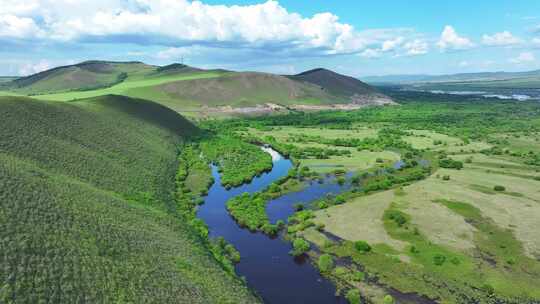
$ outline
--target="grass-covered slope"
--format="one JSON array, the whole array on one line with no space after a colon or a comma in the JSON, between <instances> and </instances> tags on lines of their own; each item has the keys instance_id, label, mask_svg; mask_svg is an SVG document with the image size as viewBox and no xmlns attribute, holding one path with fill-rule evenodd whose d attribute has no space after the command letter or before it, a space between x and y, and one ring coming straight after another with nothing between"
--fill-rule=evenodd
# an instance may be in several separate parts
<instances>
[{"instance_id":1,"label":"grass-covered slope","mask_svg":"<svg viewBox=\"0 0 540 304\"><path fill-rule=\"evenodd\" d=\"M173 64L161 67L147 65L135 62L114 62L90 61L75 65L57 68L11 81L0 83L0 95L31 95L44 100L68 101L113 94L156 101L180 113L189 114L193 112L208 113L205 109L219 107L246 108L276 104L287 106L304 105L313 106L343 104L381 104L392 103L391 99L380 93L368 85L354 78L338 74L328 70L318 69L293 76L285 76L266 73L250 72L234 72L223 70L204 70L181 64ZM217 111L225 111L229 109L218 108Z\"/></svg>"},{"instance_id":2,"label":"grass-covered slope","mask_svg":"<svg viewBox=\"0 0 540 304\"><path fill-rule=\"evenodd\" d=\"M178 81L162 84L145 90L135 89L127 93L134 96L146 94L156 96L157 100L169 104L173 107L179 103L190 106L221 106L246 107L269 103L287 104L312 103L319 104L340 102L344 100L336 100L334 96L327 93L314 85L298 82L282 76L264 73L246 72L235 73L231 72L223 74L219 77L194 79L187 81Z\"/></svg>"},{"instance_id":3,"label":"grass-covered slope","mask_svg":"<svg viewBox=\"0 0 540 304\"><path fill-rule=\"evenodd\" d=\"M14 97L0 97L0 213L0 302L57 303L148 303L250 303L257 302L240 281L221 268L209 252L204 242L179 214L174 196L176 171L178 167L178 148L184 137L197 132L196 128L177 113L152 102L117 96L106 96L67 104Z\"/></svg>"},{"instance_id":4,"label":"grass-covered slope","mask_svg":"<svg viewBox=\"0 0 540 304\"><path fill-rule=\"evenodd\" d=\"M301 82L315 85L332 95L338 100L344 100L348 102L352 102L359 103L371 101L378 99L382 103L392 103L391 99L382 94L369 85L353 77L342 75L326 69L319 68L311 70L292 76L290 78Z\"/></svg>"},{"instance_id":5,"label":"grass-covered slope","mask_svg":"<svg viewBox=\"0 0 540 304\"><path fill-rule=\"evenodd\" d=\"M28 76L16 79L3 85L8 89L21 93L28 94L44 94L71 91L82 91L109 87L122 82L129 76L148 72L154 69L154 67L138 62L117 62L95 61L88 61L73 65L59 67Z\"/></svg>"}]
</instances>

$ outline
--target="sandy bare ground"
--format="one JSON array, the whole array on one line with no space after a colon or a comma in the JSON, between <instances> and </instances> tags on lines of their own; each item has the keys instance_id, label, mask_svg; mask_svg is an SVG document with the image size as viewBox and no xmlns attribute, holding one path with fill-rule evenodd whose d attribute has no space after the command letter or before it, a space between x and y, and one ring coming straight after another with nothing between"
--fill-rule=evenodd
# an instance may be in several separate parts
<instances>
[{"instance_id":1,"label":"sandy bare ground","mask_svg":"<svg viewBox=\"0 0 540 304\"><path fill-rule=\"evenodd\" d=\"M202 108L201 113L206 113L210 115L215 114L244 115L260 115L276 113L285 113L291 110L302 111L313 111L336 110L340 110L347 111L360 109L369 106L398 105L390 99L386 98L373 98L375 99L364 100L361 102L356 99L353 103L343 104L317 105L311 105L301 104L285 106L273 103L267 103L251 107L236 107L228 106L210 107L206 106Z\"/></svg>"}]
</instances>

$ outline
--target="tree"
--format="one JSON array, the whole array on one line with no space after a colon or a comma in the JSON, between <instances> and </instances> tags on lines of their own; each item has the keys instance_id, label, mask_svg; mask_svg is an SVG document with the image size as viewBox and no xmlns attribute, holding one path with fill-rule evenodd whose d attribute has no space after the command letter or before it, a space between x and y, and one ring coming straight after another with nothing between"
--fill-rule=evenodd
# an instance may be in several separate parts
<instances>
[{"instance_id":1,"label":"tree","mask_svg":"<svg viewBox=\"0 0 540 304\"><path fill-rule=\"evenodd\" d=\"M502 192L506 190L504 186L499 185L495 185L497 186L494 186L494 190L500 192Z\"/></svg>"},{"instance_id":2,"label":"tree","mask_svg":"<svg viewBox=\"0 0 540 304\"><path fill-rule=\"evenodd\" d=\"M363 241L356 241L354 245L357 251L362 252L360 253L365 253L370 252L372 248L367 242Z\"/></svg>"},{"instance_id":3,"label":"tree","mask_svg":"<svg viewBox=\"0 0 540 304\"><path fill-rule=\"evenodd\" d=\"M453 159L446 158L444 159L440 159L439 162L439 166L443 168L454 169L461 170L463 167L463 163L460 161L453 160Z\"/></svg>"},{"instance_id":4,"label":"tree","mask_svg":"<svg viewBox=\"0 0 540 304\"><path fill-rule=\"evenodd\" d=\"M298 238L293 241L293 249L290 253L294 256L299 256L303 254L309 250L310 248L310 244L305 240L301 238Z\"/></svg>"},{"instance_id":5,"label":"tree","mask_svg":"<svg viewBox=\"0 0 540 304\"><path fill-rule=\"evenodd\" d=\"M361 300L360 293L358 289L352 289L347 292L345 297L347 300L349 304L361 304Z\"/></svg>"},{"instance_id":6,"label":"tree","mask_svg":"<svg viewBox=\"0 0 540 304\"><path fill-rule=\"evenodd\" d=\"M394 298L390 295L386 295L383 299L383 303L386 304L394 304L395 302Z\"/></svg>"},{"instance_id":7,"label":"tree","mask_svg":"<svg viewBox=\"0 0 540 304\"><path fill-rule=\"evenodd\" d=\"M318 260L318 268L319 268L321 272L325 273L326 272L330 272L334 267L334 262L332 256L328 254L324 254L320 256Z\"/></svg>"},{"instance_id":8,"label":"tree","mask_svg":"<svg viewBox=\"0 0 540 304\"><path fill-rule=\"evenodd\" d=\"M446 260L446 257L444 255L440 254L436 254L433 258L434 263L435 265L440 266L444 264Z\"/></svg>"},{"instance_id":9,"label":"tree","mask_svg":"<svg viewBox=\"0 0 540 304\"><path fill-rule=\"evenodd\" d=\"M335 198L335 203L338 204L342 204L346 202L346 201L343 195L337 195Z\"/></svg>"}]
</instances>

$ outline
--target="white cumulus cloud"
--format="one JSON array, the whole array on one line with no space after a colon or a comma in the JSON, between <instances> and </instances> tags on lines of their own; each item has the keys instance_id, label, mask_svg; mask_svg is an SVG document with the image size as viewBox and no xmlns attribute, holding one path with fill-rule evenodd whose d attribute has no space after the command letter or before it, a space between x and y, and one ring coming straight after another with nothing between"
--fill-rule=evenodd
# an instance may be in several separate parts
<instances>
[{"instance_id":1,"label":"white cumulus cloud","mask_svg":"<svg viewBox=\"0 0 540 304\"><path fill-rule=\"evenodd\" d=\"M43 31L38 27L32 18L24 17L20 17L13 15L9 15L0 15L0 37L8 37L21 39L34 38L43 35Z\"/></svg>"},{"instance_id":2,"label":"white cumulus cloud","mask_svg":"<svg viewBox=\"0 0 540 304\"><path fill-rule=\"evenodd\" d=\"M507 46L519 44L523 41L517 37L513 36L510 31L504 31L502 32L496 33L492 35L486 35L486 34L482 36L482 42L484 45L491 46Z\"/></svg>"},{"instance_id":3,"label":"white cumulus cloud","mask_svg":"<svg viewBox=\"0 0 540 304\"><path fill-rule=\"evenodd\" d=\"M531 52L522 52L516 57L509 60L511 63L518 64L522 64L534 62L536 59L533 53Z\"/></svg>"},{"instance_id":4,"label":"white cumulus cloud","mask_svg":"<svg viewBox=\"0 0 540 304\"><path fill-rule=\"evenodd\" d=\"M459 36L453 27L447 24L444 29L437 44L437 45L441 50L445 50L449 49L454 50L462 50L472 48L474 45L471 40L465 37Z\"/></svg>"},{"instance_id":5,"label":"white cumulus cloud","mask_svg":"<svg viewBox=\"0 0 540 304\"><path fill-rule=\"evenodd\" d=\"M395 50L398 47L402 45L405 39L404 38L400 36L393 39L384 41L382 45L382 51L386 52L387 51Z\"/></svg>"},{"instance_id":6,"label":"white cumulus cloud","mask_svg":"<svg viewBox=\"0 0 540 304\"><path fill-rule=\"evenodd\" d=\"M276 1L270 0L263 3L248 5L222 5L206 4L201 1L173 0L0 0L0 39L5 38L37 37L54 42L68 42L133 43L143 45L158 45L175 49L199 45L218 48L261 49L276 53L291 55L316 55L361 54L370 48L387 52L394 52L409 43L408 51L419 54L424 52L420 44L409 41L414 33L400 29L358 30L351 25L340 21L338 16L328 12L318 13L307 17L287 10ZM160 57L174 56L174 54L161 53Z\"/></svg>"},{"instance_id":7,"label":"white cumulus cloud","mask_svg":"<svg viewBox=\"0 0 540 304\"><path fill-rule=\"evenodd\" d=\"M411 56L418 55L422 55L427 53L429 49L428 43L425 41L421 39L415 39L409 42L407 42L404 46L405 51L406 49L406 54Z\"/></svg>"}]
</instances>

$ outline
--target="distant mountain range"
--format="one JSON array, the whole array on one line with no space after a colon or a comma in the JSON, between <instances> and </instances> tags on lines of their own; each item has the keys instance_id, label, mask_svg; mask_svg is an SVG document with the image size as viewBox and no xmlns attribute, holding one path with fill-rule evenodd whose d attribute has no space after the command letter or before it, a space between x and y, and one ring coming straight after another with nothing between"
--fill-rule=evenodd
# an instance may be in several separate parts
<instances>
[{"instance_id":1,"label":"distant mountain range","mask_svg":"<svg viewBox=\"0 0 540 304\"><path fill-rule=\"evenodd\" d=\"M373 76L363 77L362 80L368 83L375 84L414 84L455 83L474 83L481 86L486 85L509 85L516 84L525 85L528 83L533 86L538 86L540 83L540 70L533 70L535 71L517 72L491 72L469 73L465 73L445 75L399 75Z\"/></svg>"},{"instance_id":2,"label":"distant mountain range","mask_svg":"<svg viewBox=\"0 0 540 304\"><path fill-rule=\"evenodd\" d=\"M0 82L0 91L50 100L71 100L112 94L152 100L163 104L179 112L210 108L269 108L281 108L301 106L317 108L339 106L357 107L367 105L392 104L392 100L369 85L357 79L320 68L304 72L297 75L280 75L256 72L236 72L219 69L207 70L180 64L174 64L160 67L137 62L86 61L78 64L60 67L25 77Z\"/></svg>"}]
</instances>

